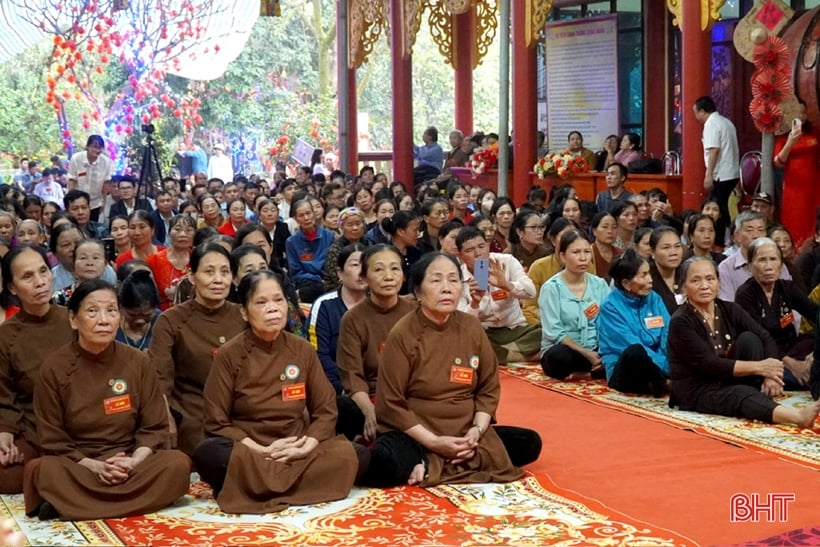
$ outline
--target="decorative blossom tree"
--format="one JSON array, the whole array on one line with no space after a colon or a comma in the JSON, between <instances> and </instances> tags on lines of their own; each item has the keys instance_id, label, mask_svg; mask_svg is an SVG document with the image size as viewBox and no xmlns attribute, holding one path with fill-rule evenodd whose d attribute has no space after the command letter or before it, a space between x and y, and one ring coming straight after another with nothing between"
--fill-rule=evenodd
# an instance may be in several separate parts
<instances>
[{"instance_id":1,"label":"decorative blossom tree","mask_svg":"<svg viewBox=\"0 0 820 547\"><path fill-rule=\"evenodd\" d=\"M202 121L199 111L200 101L189 89L182 93L174 92L167 82L166 74L180 72L184 64L199 57L219 54L219 37L209 33L209 28L218 17L232 17L229 13L234 2L228 0L9 0L22 18L53 38L53 49L48 69L46 101L53 107L59 122L64 145L71 153L72 133L64 103L72 100L84 103L81 126L88 132L96 125L111 140L119 142L136 132L134 126L139 122L146 124L168 113L180 120L183 130L191 129ZM118 89L102 87L100 75L107 69L121 71L124 76ZM112 145L108 152L115 156L120 155Z\"/></svg>"}]
</instances>

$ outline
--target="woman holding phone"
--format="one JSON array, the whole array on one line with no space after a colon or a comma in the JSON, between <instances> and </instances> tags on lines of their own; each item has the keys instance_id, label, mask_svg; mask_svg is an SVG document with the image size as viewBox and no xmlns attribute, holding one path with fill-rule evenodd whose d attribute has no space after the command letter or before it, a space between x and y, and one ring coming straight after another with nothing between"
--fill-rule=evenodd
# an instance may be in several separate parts
<instances>
[{"instance_id":1,"label":"woman holding phone","mask_svg":"<svg viewBox=\"0 0 820 547\"><path fill-rule=\"evenodd\" d=\"M774 151L774 165L784 169L784 178L782 203L788 204L789 214L782 219L789 230L798 246L813 235L813 231L817 205L820 201L820 190L814 182L820 175L820 144L810 121L806 120L806 106L802 100L798 100L800 104L799 116L793 120L791 131L787 134L776 137Z\"/></svg>"}]
</instances>

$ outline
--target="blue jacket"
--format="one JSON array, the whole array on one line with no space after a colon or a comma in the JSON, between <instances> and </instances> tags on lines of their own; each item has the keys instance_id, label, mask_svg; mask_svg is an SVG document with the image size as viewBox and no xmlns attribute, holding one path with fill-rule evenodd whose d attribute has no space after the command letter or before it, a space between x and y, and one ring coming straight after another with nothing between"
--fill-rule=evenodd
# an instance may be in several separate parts
<instances>
[{"instance_id":1,"label":"blue jacket","mask_svg":"<svg viewBox=\"0 0 820 547\"><path fill-rule=\"evenodd\" d=\"M342 317L347 310L339 289L320 296L312 305L309 317L308 337L311 344L317 352L320 361L327 377L338 395L342 393L342 384L336 360L336 353Z\"/></svg>"},{"instance_id":2,"label":"blue jacket","mask_svg":"<svg viewBox=\"0 0 820 547\"><path fill-rule=\"evenodd\" d=\"M320 226L316 239L312 241L307 240L302 230L298 230L286 240L286 255L290 276L297 285L301 282L310 281L322 283L323 278L324 264L327 253L335 238L332 232Z\"/></svg>"},{"instance_id":3,"label":"blue jacket","mask_svg":"<svg viewBox=\"0 0 820 547\"><path fill-rule=\"evenodd\" d=\"M601 306L597 322L599 341L599 352L606 370L607 380L611 375L614 367L624 350L629 346L637 344L643 347L652 361L668 375L669 371L669 363L667 353L667 343L670 321L670 316L662 299L656 292L652 291L645 297L637 297L629 295L623 290L613 288Z\"/></svg>"}]
</instances>

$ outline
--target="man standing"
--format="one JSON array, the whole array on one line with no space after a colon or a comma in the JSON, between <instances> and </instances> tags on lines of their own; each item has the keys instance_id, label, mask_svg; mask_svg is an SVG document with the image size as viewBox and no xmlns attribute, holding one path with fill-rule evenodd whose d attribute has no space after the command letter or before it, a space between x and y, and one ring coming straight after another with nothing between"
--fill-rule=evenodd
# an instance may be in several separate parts
<instances>
[{"instance_id":1,"label":"man standing","mask_svg":"<svg viewBox=\"0 0 820 547\"><path fill-rule=\"evenodd\" d=\"M208 178L218 178L224 181L232 181L234 176L233 167L230 157L225 154L224 146L218 143L213 146L214 154L210 159L208 166Z\"/></svg>"},{"instance_id":2,"label":"man standing","mask_svg":"<svg viewBox=\"0 0 820 547\"><path fill-rule=\"evenodd\" d=\"M23 191L30 177L29 170L29 159L24 157L20 159L19 167L19 171L13 175L13 182L15 186L19 189Z\"/></svg>"},{"instance_id":3,"label":"man standing","mask_svg":"<svg viewBox=\"0 0 820 547\"><path fill-rule=\"evenodd\" d=\"M192 159L192 170L193 174L207 171L207 167L208 159L206 154L201 145L201 141L194 141L193 144L192 149L185 154Z\"/></svg>"},{"instance_id":4,"label":"man standing","mask_svg":"<svg viewBox=\"0 0 820 547\"><path fill-rule=\"evenodd\" d=\"M70 160L68 178L68 190L81 190L89 196L90 220L95 222L99 219L103 198L103 194L108 192L108 188L113 172L113 162L106 156L102 154L105 145L102 137L98 135L90 135L87 141L86 150L75 153Z\"/></svg>"},{"instance_id":5,"label":"man standing","mask_svg":"<svg viewBox=\"0 0 820 547\"><path fill-rule=\"evenodd\" d=\"M438 131L436 127L430 126L422 133L423 146L414 145L413 152L416 163L414 170L414 182L417 184L437 177L441 172L444 162L444 151L438 143Z\"/></svg>"},{"instance_id":6,"label":"man standing","mask_svg":"<svg viewBox=\"0 0 820 547\"><path fill-rule=\"evenodd\" d=\"M599 193L596 198L596 203L599 212L610 212L620 203L628 202L633 195L626 190L624 186L628 173L628 169L622 163L614 162L606 170L606 181L607 189Z\"/></svg>"},{"instance_id":7,"label":"man standing","mask_svg":"<svg viewBox=\"0 0 820 547\"><path fill-rule=\"evenodd\" d=\"M729 197L739 181L740 174L739 163L739 150L735 126L726 118L716 112L716 104L711 97L705 96L696 100L693 106L694 114L697 120L704 124L702 140L704 149L705 173L703 185L705 190L710 193L711 197L717 200L721 214L716 227L716 233L720 234L725 233L730 217L728 206Z\"/></svg>"}]
</instances>

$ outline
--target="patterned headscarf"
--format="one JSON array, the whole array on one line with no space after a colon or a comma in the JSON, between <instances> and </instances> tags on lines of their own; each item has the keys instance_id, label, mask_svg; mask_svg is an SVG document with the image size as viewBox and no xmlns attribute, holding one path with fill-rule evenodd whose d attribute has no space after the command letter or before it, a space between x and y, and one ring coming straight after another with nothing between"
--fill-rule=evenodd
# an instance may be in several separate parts
<instances>
[{"instance_id":1,"label":"patterned headscarf","mask_svg":"<svg viewBox=\"0 0 820 547\"><path fill-rule=\"evenodd\" d=\"M347 207L342 210L339 215L339 225L343 226L346 221L350 218L354 216L359 216L363 223L365 222L364 214L359 208L355 207Z\"/></svg>"}]
</instances>

